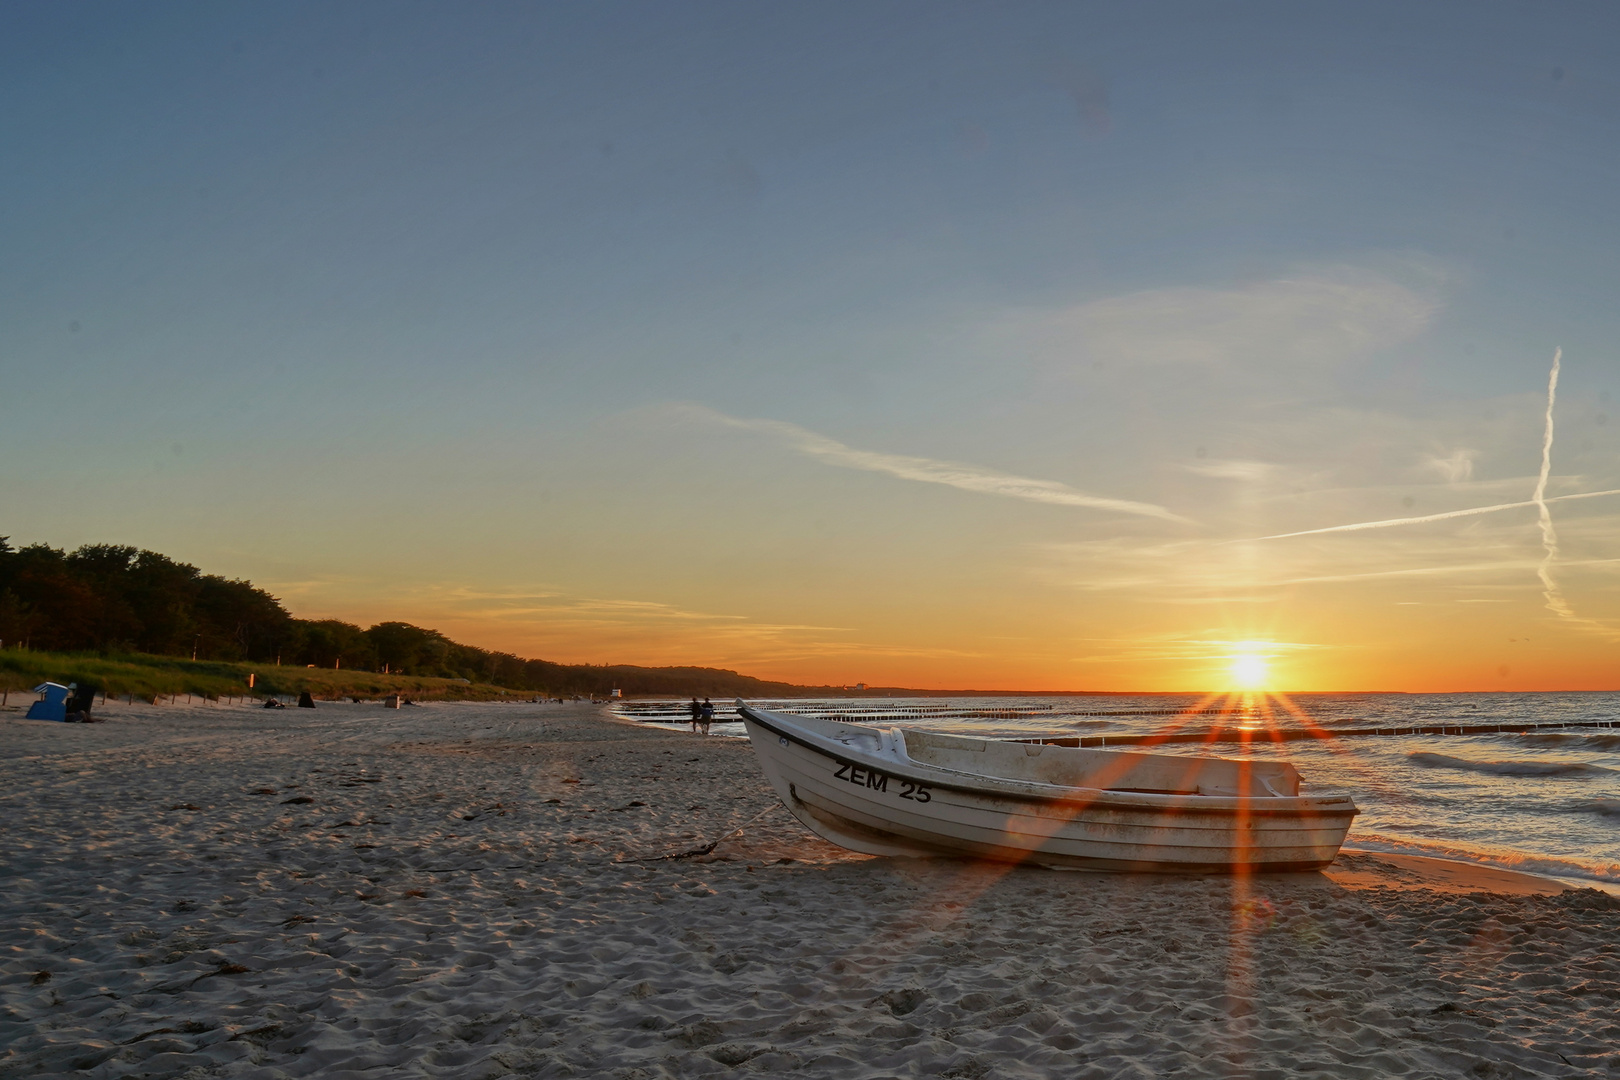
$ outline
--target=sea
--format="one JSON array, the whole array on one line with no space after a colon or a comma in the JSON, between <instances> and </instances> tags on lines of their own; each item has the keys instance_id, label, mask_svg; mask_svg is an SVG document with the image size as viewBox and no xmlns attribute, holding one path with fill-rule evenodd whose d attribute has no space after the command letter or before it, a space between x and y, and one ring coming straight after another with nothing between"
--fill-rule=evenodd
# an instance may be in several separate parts
<instances>
[{"instance_id":1,"label":"sea","mask_svg":"<svg viewBox=\"0 0 1620 1080\"><path fill-rule=\"evenodd\" d=\"M1168 743L1151 747L1154 753L1285 758L1299 768L1306 792L1346 791L1362 809L1347 839L1346 847L1451 859L1541 874L1575 885L1620 893L1620 693L1588 693L1344 694L1255 695L1236 698L1183 695L801 699L751 702L763 708L885 726L912 727L991 738L1059 738L1246 730L1254 740L1206 744ZM617 703L620 715L648 723L688 723L686 700L637 700ZM1539 725L1536 731L1447 734L1369 734L1378 729L1497 726ZM746 738L733 704L718 705L713 734ZM1266 732L1311 729L1331 738L1276 742ZM1613 727L1580 727L1597 721Z\"/></svg>"}]
</instances>

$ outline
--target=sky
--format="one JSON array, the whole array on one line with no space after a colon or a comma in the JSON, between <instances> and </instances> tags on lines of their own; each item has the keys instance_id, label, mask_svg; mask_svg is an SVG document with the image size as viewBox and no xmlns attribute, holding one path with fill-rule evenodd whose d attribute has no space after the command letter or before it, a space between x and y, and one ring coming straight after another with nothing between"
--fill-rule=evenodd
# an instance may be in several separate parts
<instances>
[{"instance_id":1,"label":"sky","mask_svg":"<svg viewBox=\"0 0 1620 1080\"><path fill-rule=\"evenodd\" d=\"M0 525L13 544L133 543L272 590L298 617L415 621L472 644L564 662L712 665L795 682L1037 690L1219 690L1238 672L1280 690L1620 689L1620 74L1620 9L1593 4L495 3L9 4L0 4Z\"/></svg>"}]
</instances>

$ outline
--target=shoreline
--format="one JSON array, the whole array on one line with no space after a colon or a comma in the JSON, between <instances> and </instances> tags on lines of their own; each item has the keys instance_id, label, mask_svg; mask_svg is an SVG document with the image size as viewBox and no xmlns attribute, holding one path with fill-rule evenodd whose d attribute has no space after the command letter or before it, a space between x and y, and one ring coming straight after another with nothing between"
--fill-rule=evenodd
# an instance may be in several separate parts
<instances>
[{"instance_id":1,"label":"shoreline","mask_svg":"<svg viewBox=\"0 0 1620 1080\"><path fill-rule=\"evenodd\" d=\"M1447 894L1489 893L1503 895L1554 895L1584 887L1602 891L1598 882L1578 886L1556 878L1465 861L1356 848L1347 845L1341 849L1339 858L1322 873L1349 888L1424 889Z\"/></svg>"},{"instance_id":2,"label":"shoreline","mask_svg":"<svg viewBox=\"0 0 1620 1080\"><path fill-rule=\"evenodd\" d=\"M377 1068L434 1076L807 1076L1112 1077L1134 1070L1195 1076L1457 1075L1480 1069L1569 1077L1620 1066L1610 990L1620 988L1620 899L1532 875L1439 859L1353 851L1325 872L1233 878L1065 873L945 860L887 860L852 854L809 837L769 790L746 743L621 720L591 705L428 704L398 711L322 701L316 710L118 706L103 725L58 725L0 717L9 888L0 897L0 1075L300 1077ZM690 854L743 826L706 855Z\"/></svg>"}]
</instances>

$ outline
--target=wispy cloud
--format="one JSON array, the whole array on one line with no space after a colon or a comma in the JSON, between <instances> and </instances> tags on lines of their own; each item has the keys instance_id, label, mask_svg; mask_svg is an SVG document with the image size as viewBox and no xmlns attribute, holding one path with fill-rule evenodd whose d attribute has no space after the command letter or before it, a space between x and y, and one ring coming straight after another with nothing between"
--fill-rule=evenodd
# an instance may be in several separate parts
<instances>
[{"instance_id":1,"label":"wispy cloud","mask_svg":"<svg viewBox=\"0 0 1620 1080\"><path fill-rule=\"evenodd\" d=\"M1125 660L1138 661L1227 661L1238 651L1254 652L1272 658L1289 654L1343 647L1315 643L1241 639L1228 636L1215 636L1218 632L1210 630L1212 636L1192 638L1164 635L1150 635L1132 639L1104 638L1073 639L1079 642L1103 644L1106 649L1071 658L1076 661L1104 662Z\"/></svg>"},{"instance_id":2,"label":"wispy cloud","mask_svg":"<svg viewBox=\"0 0 1620 1080\"><path fill-rule=\"evenodd\" d=\"M1474 462L1477 455L1475 451L1464 449L1458 449L1443 457L1437 454L1430 455L1424 462L1424 466L1429 470L1437 473L1449 484L1465 483L1472 478Z\"/></svg>"},{"instance_id":3,"label":"wispy cloud","mask_svg":"<svg viewBox=\"0 0 1620 1080\"><path fill-rule=\"evenodd\" d=\"M685 410L705 421L770 435L809 457L835 466L884 474L911 481L938 484L976 493L1054 505L1092 509L1147 517L1187 524L1187 519L1155 504L1090 494L1056 481L1023 477L968 464L915 456L891 454L858 449L788 422L764 419L740 419L698 406L686 406Z\"/></svg>"},{"instance_id":4,"label":"wispy cloud","mask_svg":"<svg viewBox=\"0 0 1620 1080\"><path fill-rule=\"evenodd\" d=\"M1279 471L1279 467L1270 463L1258 461L1232 459L1234 460L1212 460L1183 464L1184 469L1195 474L1220 479L1254 482L1266 480Z\"/></svg>"},{"instance_id":5,"label":"wispy cloud","mask_svg":"<svg viewBox=\"0 0 1620 1080\"><path fill-rule=\"evenodd\" d=\"M1428 326L1440 305L1432 290L1416 290L1382 275L1342 265L1306 270L1297 276L1226 289L1200 288L1157 289L1092 301L1056 314L1045 323L1051 342L1070 363L1082 353L1091 359L1129 366L1178 364L1277 372L1330 365L1416 336Z\"/></svg>"}]
</instances>

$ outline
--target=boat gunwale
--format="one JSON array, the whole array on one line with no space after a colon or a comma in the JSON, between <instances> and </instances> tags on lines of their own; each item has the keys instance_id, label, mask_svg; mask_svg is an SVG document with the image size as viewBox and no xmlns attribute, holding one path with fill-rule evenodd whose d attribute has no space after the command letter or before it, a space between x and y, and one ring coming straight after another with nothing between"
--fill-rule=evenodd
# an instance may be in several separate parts
<instances>
[{"instance_id":1,"label":"boat gunwale","mask_svg":"<svg viewBox=\"0 0 1620 1080\"><path fill-rule=\"evenodd\" d=\"M986 776L980 785L951 780L952 776L976 776L916 763L893 762L859 752L849 756L810 740L819 736L782 728L762 718L760 714L775 715L738 701L738 713L769 732L846 766L872 768L922 785L988 799L1000 799L1066 808L1115 810L1142 813L1186 813L1241 817L1334 818L1353 817L1362 813L1350 796L1255 796L1247 797L1119 792L1110 789L1042 785L1061 792L1096 793L1093 798L1019 790L1021 785L1035 786L1041 782ZM1316 800L1338 799L1350 805L1320 805ZM1266 804L1273 801L1308 804L1290 807Z\"/></svg>"}]
</instances>

